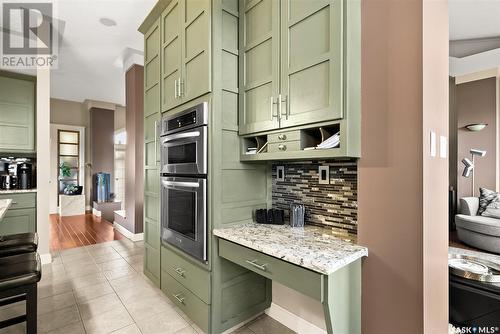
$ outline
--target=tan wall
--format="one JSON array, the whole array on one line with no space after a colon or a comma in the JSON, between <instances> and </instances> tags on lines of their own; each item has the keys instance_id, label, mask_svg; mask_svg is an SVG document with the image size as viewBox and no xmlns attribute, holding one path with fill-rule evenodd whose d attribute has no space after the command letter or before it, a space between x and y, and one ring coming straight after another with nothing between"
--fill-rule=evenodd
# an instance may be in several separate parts
<instances>
[{"instance_id":1,"label":"tan wall","mask_svg":"<svg viewBox=\"0 0 500 334\"><path fill-rule=\"evenodd\" d=\"M87 116L88 111L84 107L83 103L58 99L50 98L50 121L51 123L68 125L88 127L89 123L88 114Z\"/></svg>"},{"instance_id":2,"label":"tan wall","mask_svg":"<svg viewBox=\"0 0 500 334\"><path fill-rule=\"evenodd\" d=\"M369 257L363 262L362 333L406 334L445 333L447 324L447 233L446 204L448 176L448 159L429 159L429 128L447 137L448 87L447 64L448 60L447 3L443 0L410 0L404 1L380 0L362 2L362 156L358 165L358 231L359 243L369 248Z\"/></svg>"},{"instance_id":3,"label":"tan wall","mask_svg":"<svg viewBox=\"0 0 500 334\"><path fill-rule=\"evenodd\" d=\"M126 107L120 106L116 106L114 118L114 125L115 131L117 130L124 129L126 126Z\"/></svg>"},{"instance_id":4,"label":"tan wall","mask_svg":"<svg viewBox=\"0 0 500 334\"><path fill-rule=\"evenodd\" d=\"M469 152L471 148L486 150L487 152L486 157L475 157L475 163L476 167L475 172L475 195L479 195L479 187L485 187L491 189L496 189L496 182L497 170L496 166L497 154L496 139L497 131L496 124L497 120L496 101L496 78L490 78L481 80L464 83L456 86L456 103L457 133L457 158L455 165L458 171L457 178L458 198L470 196L472 192L471 187L472 178L466 178L462 177L463 165L460 161L467 156L470 160L471 156ZM487 123L488 125L485 129L479 132L472 132L464 129L464 126L473 123Z\"/></svg>"}]
</instances>

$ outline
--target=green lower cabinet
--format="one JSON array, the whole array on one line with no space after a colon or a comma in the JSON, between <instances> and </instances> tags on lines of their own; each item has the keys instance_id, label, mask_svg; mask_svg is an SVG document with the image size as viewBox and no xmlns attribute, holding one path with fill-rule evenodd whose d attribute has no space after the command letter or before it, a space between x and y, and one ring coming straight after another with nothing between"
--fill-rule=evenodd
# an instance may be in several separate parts
<instances>
[{"instance_id":1,"label":"green lower cabinet","mask_svg":"<svg viewBox=\"0 0 500 334\"><path fill-rule=\"evenodd\" d=\"M36 209L33 208L29 209L9 209L2 220L0 220L0 235L5 235L31 232L32 233L36 232Z\"/></svg>"},{"instance_id":2,"label":"green lower cabinet","mask_svg":"<svg viewBox=\"0 0 500 334\"><path fill-rule=\"evenodd\" d=\"M156 249L145 243L144 264L144 273L156 286L160 286L160 251Z\"/></svg>"},{"instance_id":3,"label":"green lower cabinet","mask_svg":"<svg viewBox=\"0 0 500 334\"><path fill-rule=\"evenodd\" d=\"M199 327L205 332L209 334L210 305L205 303L189 290L166 272L162 270L161 285L162 290L177 307L181 310Z\"/></svg>"}]
</instances>

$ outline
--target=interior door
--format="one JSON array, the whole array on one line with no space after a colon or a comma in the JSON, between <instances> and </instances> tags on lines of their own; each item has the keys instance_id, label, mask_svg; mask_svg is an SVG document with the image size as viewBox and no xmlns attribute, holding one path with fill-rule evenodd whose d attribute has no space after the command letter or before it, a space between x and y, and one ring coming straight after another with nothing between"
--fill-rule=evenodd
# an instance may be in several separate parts
<instances>
[{"instance_id":1,"label":"interior door","mask_svg":"<svg viewBox=\"0 0 500 334\"><path fill-rule=\"evenodd\" d=\"M281 114L281 127L287 127L342 118L342 49L343 23L342 8L344 0L281 0L281 93L282 97Z\"/></svg>"},{"instance_id":2,"label":"interior door","mask_svg":"<svg viewBox=\"0 0 500 334\"><path fill-rule=\"evenodd\" d=\"M180 85L182 76L181 71L181 61L182 39L181 35L182 11L184 0L173 0L164 11L161 18L161 45L162 50L161 55L162 66L161 70L162 80L162 111L170 110L181 103Z\"/></svg>"},{"instance_id":3,"label":"interior door","mask_svg":"<svg viewBox=\"0 0 500 334\"><path fill-rule=\"evenodd\" d=\"M276 98L279 92L279 0L240 0L240 7L243 11L240 15L240 34L239 39L241 56L240 71L240 99L239 128L240 134L245 134L275 129L279 128L279 122L277 112Z\"/></svg>"},{"instance_id":4,"label":"interior door","mask_svg":"<svg viewBox=\"0 0 500 334\"><path fill-rule=\"evenodd\" d=\"M209 0L181 0L183 10L182 11L182 77L181 86L182 104L195 98L203 95L211 90L211 9Z\"/></svg>"}]
</instances>

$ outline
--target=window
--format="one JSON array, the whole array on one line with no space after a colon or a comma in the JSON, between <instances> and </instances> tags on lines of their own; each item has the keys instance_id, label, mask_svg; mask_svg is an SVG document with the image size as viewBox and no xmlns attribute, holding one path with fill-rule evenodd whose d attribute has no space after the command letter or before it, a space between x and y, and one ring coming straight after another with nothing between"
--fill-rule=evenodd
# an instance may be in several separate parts
<instances>
[{"instance_id":1,"label":"window","mask_svg":"<svg viewBox=\"0 0 500 334\"><path fill-rule=\"evenodd\" d=\"M80 149L80 134L78 131L58 130L58 160L59 167L58 177L59 187L58 185L59 194L63 194L65 189L71 185L79 186Z\"/></svg>"}]
</instances>

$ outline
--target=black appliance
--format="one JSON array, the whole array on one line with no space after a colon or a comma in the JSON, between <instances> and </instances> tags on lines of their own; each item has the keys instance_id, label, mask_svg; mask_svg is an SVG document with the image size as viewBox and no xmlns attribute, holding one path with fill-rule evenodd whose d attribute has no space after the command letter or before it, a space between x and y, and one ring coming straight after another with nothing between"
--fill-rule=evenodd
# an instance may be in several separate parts
<instances>
[{"instance_id":1,"label":"black appliance","mask_svg":"<svg viewBox=\"0 0 500 334\"><path fill-rule=\"evenodd\" d=\"M32 184L33 170L32 164L28 163L24 162L26 163L22 163L18 164L17 169L17 174L18 188L21 189L30 189L32 188Z\"/></svg>"}]
</instances>

